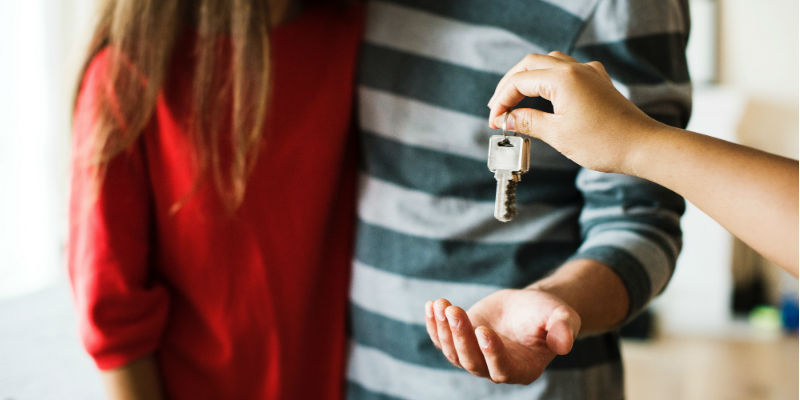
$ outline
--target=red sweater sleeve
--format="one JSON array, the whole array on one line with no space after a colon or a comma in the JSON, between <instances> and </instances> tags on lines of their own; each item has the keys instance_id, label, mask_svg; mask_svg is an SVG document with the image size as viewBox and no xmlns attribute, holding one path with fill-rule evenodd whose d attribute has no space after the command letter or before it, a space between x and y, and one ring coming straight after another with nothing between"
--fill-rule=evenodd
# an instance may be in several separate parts
<instances>
[{"instance_id":1,"label":"red sweater sleeve","mask_svg":"<svg viewBox=\"0 0 800 400\"><path fill-rule=\"evenodd\" d=\"M110 90L105 74L108 69L108 53L104 50L92 61L84 77L75 112L73 128L69 239L68 244L68 268L78 314L80 335L84 345L100 369L110 369L123 365L152 352L157 348L166 320L169 302L167 291L154 277L154 271L149 261L152 250L152 208L143 139L138 140L131 148L111 161L101 187L96 185L89 165L93 128L97 119L96 107L101 90Z\"/></svg>"}]
</instances>

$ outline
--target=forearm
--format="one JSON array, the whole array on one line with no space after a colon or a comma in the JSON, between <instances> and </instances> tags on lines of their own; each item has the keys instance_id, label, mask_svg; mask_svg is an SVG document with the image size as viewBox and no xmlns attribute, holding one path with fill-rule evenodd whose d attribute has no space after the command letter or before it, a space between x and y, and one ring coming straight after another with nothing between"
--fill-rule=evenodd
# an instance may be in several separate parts
<instances>
[{"instance_id":1,"label":"forearm","mask_svg":"<svg viewBox=\"0 0 800 400\"><path fill-rule=\"evenodd\" d=\"M560 298L574 309L581 318L581 336L607 331L618 326L625 319L629 306L629 299L627 291L619 276L603 263L589 259L577 259L566 263L549 276L529 286L528 288L547 292Z\"/></svg>"},{"instance_id":2,"label":"forearm","mask_svg":"<svg viewBox=\"0 0 800 400\"><path fill-rule=\"evenodd\" d=\"M798 275L798 162L707 136L665 126L658 126L656 131L642 137L646 138L632 156L626 172L652 181L670 189L683 196L761 254L796 276Z\"/></svg>"},{"instance_id":3,"label":"forearm","mask_svg":"<svg viewBox=\"0 0 800 400\"><path fill-rule=\"evenodd\" d=\"M163 395L158 368L152 355L150 355L120 367L103 372L103 380L107 389L110 399L119 400L140 400L138 399L157 400L162 399Z\"/></svg>"}]
</instances>

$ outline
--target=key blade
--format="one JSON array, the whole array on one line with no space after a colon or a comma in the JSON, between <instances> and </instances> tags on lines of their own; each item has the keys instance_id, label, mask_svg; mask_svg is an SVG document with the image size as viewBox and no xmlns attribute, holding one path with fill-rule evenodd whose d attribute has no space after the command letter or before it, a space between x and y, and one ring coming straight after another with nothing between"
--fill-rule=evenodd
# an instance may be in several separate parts
<instances>
[{"instance_id":1,"label":"key blade","mask_svg":"<svg viewBox=\"0 0 800 400\"><path fill-rule=\"evenodd\" d=\"M515 204L508 201L510 200L515 201L515 199L509 198L509 194L515 197L515 192L513 189L509 192L509 185L517 185L513 175L510 171L501 169L495 172L495 178L497 181L496 195L494 215L497 220L501 222L509 222L515 216Z\"/></svg>"}]
</instances>

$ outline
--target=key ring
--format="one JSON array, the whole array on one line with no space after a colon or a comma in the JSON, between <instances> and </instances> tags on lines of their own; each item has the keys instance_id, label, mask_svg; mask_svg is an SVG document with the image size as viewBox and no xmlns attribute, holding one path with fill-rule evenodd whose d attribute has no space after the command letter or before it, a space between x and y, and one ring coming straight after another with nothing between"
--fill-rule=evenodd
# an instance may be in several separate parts
<instances>
[{"instance_id":1,"label":"key ring","mask_svg":"<svg viewBox=\"0 0 800 400\"><path fill-rule=\"evenodd\" d=\"M505 140L507 137L507 121L510 114L510 112L505 112L502 126L502 130L504 138ZM518 135L516 131L512 133L516 136Z\"/></svg>"},{"instance_id":2,"label":"key ring","mask_svg":"<svg viewBox=\"0 0 800 400\"><path fill-rule=\"evenodd\" d=\"M502 125L503 140L498 142L497 145L503 147L513 147L513 146L507 137L507 120L509 113L507 112L505 113L504 114L504 119Z\"/></svg>"}]
</instances>

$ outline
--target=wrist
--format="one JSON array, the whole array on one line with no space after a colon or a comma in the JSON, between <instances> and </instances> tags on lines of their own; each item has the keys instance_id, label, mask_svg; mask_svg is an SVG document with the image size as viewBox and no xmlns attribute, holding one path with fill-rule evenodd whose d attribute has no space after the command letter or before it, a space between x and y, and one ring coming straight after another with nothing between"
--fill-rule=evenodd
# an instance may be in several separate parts
<instances>
[{"instance_id":1,"label":"wrist","mask_svg":"<svg viewBox=\"0 0 800 400\"><path fill-rule=\"evenodd\" d=\"M628 292L618 275L603 263L590 259L575 259L566 263L549 276L527 286L525 290L544 292L558 299L573 309L581 319L581 335L599 333L614 328L623 321L628 311L629 303Z\"/></svg>"},{"instance_id":2,"label":"wrist","mask_svg":"<svg viewBox=\"0 0 800 400\"><path fill-rule=\"evenodd\" d=\"M547 279L547 278L529 285L522 290L531 291L545 294L549 297L554 298L568 306L580 315L580 304L571 293L574 293L574 289L569 282L558 279Z\"/></svg>"},{"instance_id":3,"label":"wrist","mask_svg":"<svg viewBox=\"0 0 800 400\"><path fill-rule=\"evenodd\" d=\"M643 125L632 129L637 130L630 137L627 148L625 152L618 172L625 174L647 179L649 174L649 166L653 165L654 157L658 157L658 153L663 147L663 143L669 140L667 137L672 128L655 120L650 120L649 123Z\"/></svg>"}]
</instances>

